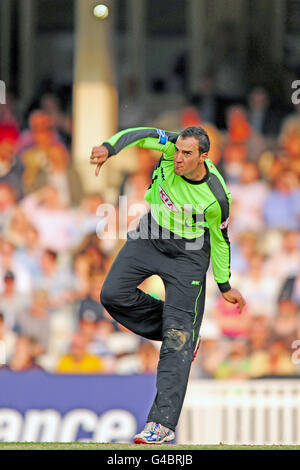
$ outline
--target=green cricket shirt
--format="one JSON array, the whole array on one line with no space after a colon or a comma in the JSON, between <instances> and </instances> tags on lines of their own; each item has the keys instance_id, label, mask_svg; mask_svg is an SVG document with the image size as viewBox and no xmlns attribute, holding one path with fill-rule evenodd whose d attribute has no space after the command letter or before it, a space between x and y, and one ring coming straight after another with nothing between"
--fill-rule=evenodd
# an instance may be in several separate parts
<instances>
[{"instance_id":1,"label":"green cricket shirt","mask_svg":"<svg viewBox=\"0 0 300 470\"><path fill-rule=\"evenodd\" d=\"M228 220L231 201L231 197L223 178L209 158L206 158L205 162L207 173L201 181L193 181L175 174L173 160L178 133L147 127L141 127L122 130L103 143L109 151L109 156L116 154L126 147L136 146L162 152L162 156L153 172L152 181L145 195L145 199L150 203L152 216L159 225L169 230L179 237L191 240L203 236L205 231L209 231L212 266L215 280L218 284L221 291L225 292L230 289L229 279L230 275L230 244L228 236Z\"/></svg>"}]
</instances>

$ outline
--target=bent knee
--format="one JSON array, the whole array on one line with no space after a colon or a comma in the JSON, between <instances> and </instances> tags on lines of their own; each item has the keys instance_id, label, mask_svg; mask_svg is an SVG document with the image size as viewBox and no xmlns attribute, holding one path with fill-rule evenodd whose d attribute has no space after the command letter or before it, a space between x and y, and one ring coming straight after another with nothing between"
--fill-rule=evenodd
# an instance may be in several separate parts
<instances>
[{"instance_id":1,"label":"bent knee","mask_svg":"<svg viewBox=\"0 0 300 470\"><path fill-rule=\"evenodd\" d=\"M116 298L116 292L104 283L100 295L100 301L102 305L106 308L110 306Z\"/></svg>"},{"instance_id":2,"label":"bent knee","mask_svg":"<svg viewBox=\"0 0 300 470\"><path fill-rule=\"evenodd\" d=\"M113 307L117 307L128 306L129 304L130 296L128 293L124 293L120 292L117 288L117 286L112 286L114 285L104 283L103 287L102 288L100 296L100 300L102 304L105 308L107 308L111 306Z\"/></svg>"}]
</instances>

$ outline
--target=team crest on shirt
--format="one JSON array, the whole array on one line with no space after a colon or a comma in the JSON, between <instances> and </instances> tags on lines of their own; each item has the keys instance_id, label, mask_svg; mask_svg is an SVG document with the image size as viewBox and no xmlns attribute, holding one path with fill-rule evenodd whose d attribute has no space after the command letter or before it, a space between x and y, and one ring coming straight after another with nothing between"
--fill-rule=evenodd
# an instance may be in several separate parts
<instances>
[{"instance_id":1,"label":"team crest on shirt","mask_svg":"<svg viewBox=\"0 0 300 470\"><path fill-rule=\"evenodd\" d=\"M167 143L168 139L168 138L164 130L160 129L156 129L157 132L159 137L158 143L164 145Z\"/></svg>"},{"instance_id":2,"label":"team crest on shirt","mask_svg":"<svg viewBox=\"0 0 300 470\"><path fill-rule=\"evenodd\" d=\"M159 184L159 189L160 197L165 206L171 211L177 213L179 212L175 205L172 201L171 199L162 187Z\"/></svg>"},{"instance_id":3,"label":"team crest on shirt","mask_svg":"<svg viewBox=\"0 0 300 470\"><path fill-rule=\"evenodd\" d=\"M219 227L221 230L225 230L223 229L227 228L229 220L229 218L227 218L224 222L223 221Z\"/></svg>"}]
</instances>

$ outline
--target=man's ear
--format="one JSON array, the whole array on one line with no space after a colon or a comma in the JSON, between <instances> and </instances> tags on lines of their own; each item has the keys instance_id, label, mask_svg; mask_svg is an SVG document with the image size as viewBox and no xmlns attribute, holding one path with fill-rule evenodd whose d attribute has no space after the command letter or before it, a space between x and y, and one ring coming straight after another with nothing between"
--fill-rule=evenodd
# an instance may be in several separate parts
<instances>
[{"instance_id":1,"label":"man's ear","mask_svg":"<svg viewBox=\"0 0 300 470\"><path fill-rule=\"evenodd\" d=\"M200 154L200 161L203 163L208 156L208 152L207 152Z\"/></svg>"}]
</instances>

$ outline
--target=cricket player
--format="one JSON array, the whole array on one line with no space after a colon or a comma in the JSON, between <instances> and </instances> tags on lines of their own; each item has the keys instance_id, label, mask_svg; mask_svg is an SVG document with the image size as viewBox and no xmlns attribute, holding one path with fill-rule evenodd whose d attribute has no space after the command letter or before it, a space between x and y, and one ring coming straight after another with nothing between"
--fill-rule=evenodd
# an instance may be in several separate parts
<instances>
[{"instance_id":1,"label":"cricket player","mask_svg":"<svg viewBox=\"0 0 300 470\"><path fill-rule=\"evenodd\" d=\"M222 177L209 158L210 141L206 131L199 127L188 127L180 133L145 127L140 127L120 131L102 144L92 149L90 162L96 166L96 176L105 161L125 148L135 146L160 151L162 155L153 173L152 182L145 195L151 207L151 211L140 219L138 229L128 232L127 240L114 262L107 276L101 292L101 302L114 319L135 333L149 339L162 341L156 381L157 392L143 431L134 437L134 443L157 444L173 440L185 396L191 364L198 350L200 338L199 332L204 310L206 274L211 257L214 278L224 299L233 304L242 312L245 302L241 293L230 286L230 245L227 232L231 196ZM138 289L139 284L146 278L155 274L162 278L165 288L165 301L158 300Z\"/></svg>"}]
</instances>

